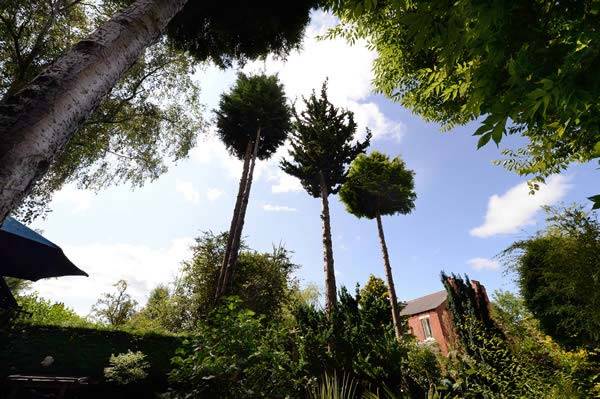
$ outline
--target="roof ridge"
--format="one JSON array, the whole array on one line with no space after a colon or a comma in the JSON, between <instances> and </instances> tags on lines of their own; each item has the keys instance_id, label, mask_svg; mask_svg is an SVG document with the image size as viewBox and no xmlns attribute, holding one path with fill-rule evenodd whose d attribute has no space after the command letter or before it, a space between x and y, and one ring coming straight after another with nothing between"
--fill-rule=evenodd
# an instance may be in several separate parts
<instances>
[{"instance_id":1,"label":"roof ridge","mask_svg":"<svg viewBox=\"0 0 600 399\"><path fill-rule=\"evenodd\" d=\"M419 297L407 302L405 307L400 311L401 315L408 315L408 316L425 312L436 308L442 304L447 298L447 294L446 290L442 290L436 292Z\"/></svg>"}]
</instances>

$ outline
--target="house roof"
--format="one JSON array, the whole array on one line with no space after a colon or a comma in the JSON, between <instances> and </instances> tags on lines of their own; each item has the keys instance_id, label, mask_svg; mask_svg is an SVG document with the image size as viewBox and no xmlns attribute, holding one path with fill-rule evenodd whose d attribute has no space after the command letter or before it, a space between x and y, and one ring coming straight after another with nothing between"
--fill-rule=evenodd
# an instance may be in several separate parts
<instances>
[{"instance_id":1,"label":"house roof","mask_svg":"<svg viewBox=\"0 0 600 399\"><path fill-rule=\"evenodd\" d=\"M408 316L416 314L425 312L436 308L442 304L447 298L447 292L444 290L442 290L407 302L405 307L400 311L401 315Z\"/></svg>"}]
</instances>

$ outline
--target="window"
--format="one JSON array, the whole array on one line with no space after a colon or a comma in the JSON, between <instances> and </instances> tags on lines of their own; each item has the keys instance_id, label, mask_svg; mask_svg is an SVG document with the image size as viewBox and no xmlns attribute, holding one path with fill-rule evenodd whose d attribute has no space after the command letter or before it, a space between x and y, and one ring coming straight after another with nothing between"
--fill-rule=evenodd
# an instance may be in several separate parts
<instances>
[{"instance_id":1,"label":"window","mask_svg":"<svg viewBox=\"0 0 600 399\"><path fill-rule=\"evenodd\" d=\"M429 317L426 317L421 319L421 322L425 339L432 338L432 332L430 324Z\"/></svg>"}]
</instances>

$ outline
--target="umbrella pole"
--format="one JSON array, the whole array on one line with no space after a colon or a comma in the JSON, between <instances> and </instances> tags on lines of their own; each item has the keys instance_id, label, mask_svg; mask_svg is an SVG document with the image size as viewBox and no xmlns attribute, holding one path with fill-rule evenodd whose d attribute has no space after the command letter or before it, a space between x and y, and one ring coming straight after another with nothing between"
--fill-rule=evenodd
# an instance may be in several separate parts
<instances>
[{"instance_id":1,"label":"umbrella pole","mask_svg":"<svg viewBox=\"0 0 600 399\"><path fill-rule=\"evenodd\" d=\"M4 277L0 276L0 308L7 310L14 310L18 309L18 305L7 284Z\"/></svg>"}]
</instances>

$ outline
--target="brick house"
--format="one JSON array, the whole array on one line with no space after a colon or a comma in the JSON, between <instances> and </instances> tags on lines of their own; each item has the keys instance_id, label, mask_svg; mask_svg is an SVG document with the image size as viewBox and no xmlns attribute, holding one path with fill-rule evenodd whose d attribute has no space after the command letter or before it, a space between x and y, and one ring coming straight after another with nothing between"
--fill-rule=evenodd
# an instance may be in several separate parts
<instances>
[{"instance_id":1,"label":"brick house","mask_svg":"<svg viewBox=\"0 0 600 399\"><path fill-rule=\"evenodd\" d=\"M401 310L401 315L408 317L408 327L411 333L416 337L419 342L436 342L438 345L442 354L447 355L452 346L455 341L455 334L451 317L447 305L447 293L445 289L407 302L405 307ZM489 303L485 287L477 281L472 280L471 285L479 295L483 295L487 303Z\"/></svg>"}]
</instances>

